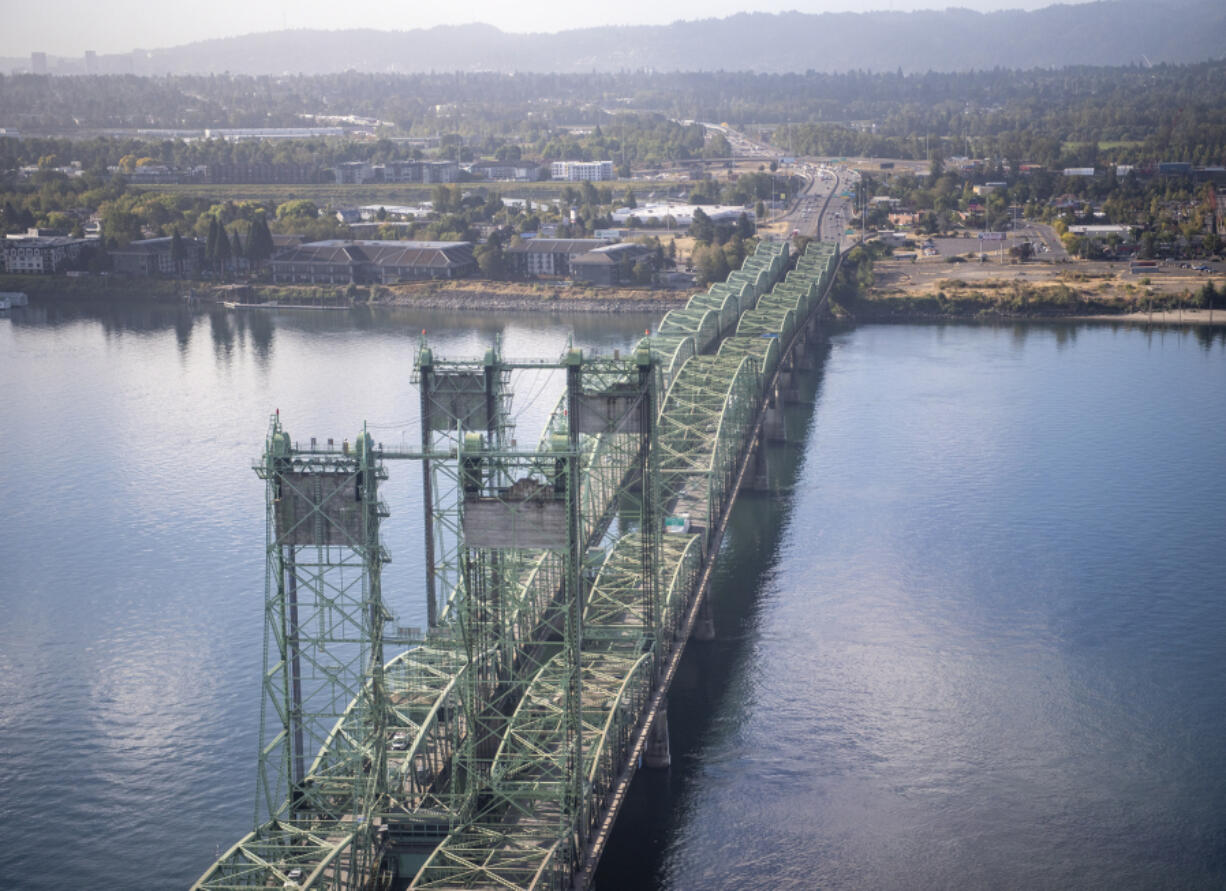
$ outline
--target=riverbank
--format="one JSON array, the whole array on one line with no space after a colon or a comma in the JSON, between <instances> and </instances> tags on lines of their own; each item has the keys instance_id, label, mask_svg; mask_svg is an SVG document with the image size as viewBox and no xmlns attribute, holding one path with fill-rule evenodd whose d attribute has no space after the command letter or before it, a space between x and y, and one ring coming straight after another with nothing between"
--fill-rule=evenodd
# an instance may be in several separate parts
<instances>
[{"instance_id":1,"label":"riverbank","mask_svg":"<svg viewBox=\"0 0 1226 891\"><path fill-rule=\"evenodd\" d=\"M1039 265L986 269L976 263L952 269L946 264L937 265L887 261L874 264L872 285L859 297L836 309L836 315L855 321L895 322L945 320L1046 319L1135 321L1156 324L1226 324L1226 305L1208 308L1202 291L1207 278L1168 277L1156 283L1147 278L1124 280L1117 272Z\"/></svg>"},{"instance_id":2,"label":"riverbank","mask_svg":"<svg viewBox=\"0 0 1226 891\"><path fill-rule=\"evenodd\" d=\"M384 286L290 285L260 283L220 284L140 277L4 275L0 277L0 290L23 291L35 300L85 300L144 299L160 301L179 300L190 294L203 303L239 302L261 304L261 308L275 308L279 305L334 308L353 306L387 306L471 312L575 312L593 313L662 312L684 305L691 292L651 289L610 288L552 283L530 283L475 280L419 282Z\"/></svg>"},{"instance_id":3,"label":"riverbank","mask_svg":"<svg viewBox=\"0 0 1226 891\"><path fill-rule=\"evenodd\" d=\"M178 299L194 288L198 294L203 283L156 278L134 278L115 276L88 276L72 277L61 275L28 275L2 274L0 278L0 291L23 291L33 300L142 299L161 300Z\"/></svg>"},{"instance_id":4,"label":"riverbank","mask_svg":"<svg viewBox=\"0 0 1226 891\"><path fill-rule=\"evenodd\" d=\"M684 306L692 292L650 289L610 288L552 283L523 283L466 280L453 282L426 282L375 288L371 304L463 311L528 312L582 312L605 313L666 311Z\"/></svg>"}]
</instances>

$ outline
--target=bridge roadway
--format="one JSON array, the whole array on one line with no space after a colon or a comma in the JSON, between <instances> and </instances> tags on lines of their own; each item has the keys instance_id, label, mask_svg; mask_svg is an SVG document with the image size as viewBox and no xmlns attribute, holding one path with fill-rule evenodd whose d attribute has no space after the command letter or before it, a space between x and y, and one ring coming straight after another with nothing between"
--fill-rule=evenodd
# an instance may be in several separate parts
<instances>
[{"instance_id":1,"label":"bridge roadway","mask_svg":"<svg viewBox=\"0 0 1226 891\"><path fill-rule=\"evenodd\" d=\"M358 850L362 824L409 828L428 855L412 881L411 888L587 888L638 765L667 763L666 695L689 636L709 622L705 595L736 493L758 475L762 441L782 431L782 403L805 360L806 342L827 300L841 259L836 245L813 241L788 272L787 244L763 242L742 268L665 317L655 335L643 341L660 365L663 396L656 437L664 512L689 519L688 533L663 535L659 556L661 593L655 618L644 607L640 536L630 532L609 547L583 608L581 765L565 750L563 692L569 674L564 653L539 643L562 570L547 553L523 558L511 624L516 651L536 653L523 662L529 675L491 760L487 791L478 807L450 786L453 756L470 728L459 701L465 675L479 666L442 638L408 650L386 664L387 738L405 742L386 751L388 797L375 813L296 825L292 819L269 819L220 858L195 886L204 889L251 887L371 888L375 852ZM584 443L584 538L589 544L602 536L602 525L628 472L625 443L616 434L591 437ZM353 778L333 775L332 742L349 736L344 716L307 774L313 783L343 786ZM563 422L557 411L543 441Z\"/></svg>"}]
</instances>

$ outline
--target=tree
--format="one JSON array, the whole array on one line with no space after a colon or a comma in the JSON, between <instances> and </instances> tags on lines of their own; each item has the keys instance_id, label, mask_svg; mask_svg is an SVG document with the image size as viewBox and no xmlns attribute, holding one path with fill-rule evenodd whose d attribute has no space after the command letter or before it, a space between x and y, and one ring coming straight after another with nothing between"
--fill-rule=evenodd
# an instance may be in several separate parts
<instances>
[{"instance_id":1,"label":"tree","mask_svg":"<svg viewBox=\"0 0 1226 891\"><path fill-rule=\"evenodd\" d=\"M435 214L445 214L451 212L452 208L452 194L450 189L445 185L440 184L435 187L432 192L432 209Z\"/></svg>"},{"instance_id":2,"label":"tree","mask_svg":"<svg viewBox=\"0 0 1226 891\"><path fill-rule=\"evenodd\" d=\"M700 207L695 207L690 228L690 235L697 241L709 244L715 240L715 227L713 221Z\"/></svg>"},{"instance_id":3,"label":"tree","mask_svg":"<svg viewBox=\"0 0 1226 891\"><path fill-rule=\"evenodd\" d=\"M1212 281L1207 281L1197 293L1194 299L1195 305L1201 308L1215 308L1218 300L1218 293Z\"/></svg>"},{"instance_id":4,"label":"tree","mask_svg":"<svg viewBox=\"0 0 1226 891\"><path fill-rule=\"evenodd\" d=\"M183 273L183 267L186 256L186 250L183 241L177 228L173 231L171 246L171 257L176 277L181 277Z\"/></svg>"},{"instance_id":5,"label":"tree","mask_svg":"<svg viewBox=\"0 0 1226 891\"><path fill-rule=\"evenodd\" d=\"M653 273L651 264L644 259L640 259L634 263L631 272L631 278L634 284L642 286L651 284Z\"/></svg>"},{"instance_id":6,"label":"tree","mask_svg":"<svg viewBox=\"0 0 1226 891\"><path fill-rule=\"evenodd\" d=\"M211 265L215 266L217 257L220 225L216 217L210 217L209 219L206 243L206 261Z\"/></svg>"},{"instance_id":7,"label":"tree","mask_svg":"<svg viewBox=\"0 0 1226 891\"><path fill-rule=\"evenodd\" d=\"M131 210L127 200L118 200L104 203L99 209L103 234L107 240L121 247L134 240L140 239L142 235L139 217ZM35 225L31 218L30 226Z\"/></svg>"},{"instance_id":8,"label":"tree","mask_svg":"<svg viewBox=\"0 0 1226 891\"><path fill-rule=\"evenodd\" d=\"M505 271L505 266L502 248L500 242L492 241L484 245L480 245L475 252L475 256L479 269L484 277L490 279L503 278Z\"/></svg>"},{"instance_id":9,"label":"tree","mask_svg":"<svg viewBox=\"0 0 1226 891\"><path fill-rule=\"evenodd\" d=\"M275 211L277 220L298 219L316 219L319 215L319 208L315 203L307 199L296 199L280 204Z\"/></svg>"},{"instance_id":10,"label":"tree","mask_svg":"<svg viewBox=\"0 0 1226 891\"><path fill-rule=\"evenodd\" d=\"M695 271L697 283L701 286L724 281L727 277L730 270L724 250L718 246L704 245L695 248L691 258Z\"/></svg>"},{"instance_id":11,"label":"tree","mask_svg":"<svg viewBox=\"0 0 1226 891\"><path fill-rule=\"evenodd\" d=\"M232 257L232 249L229 237L224 228L218 222L218 231L215 248L215 260L218 270L223 274L225 274Z\"/></svg>"},{"instance_id":12,"label":"tree","mask_svg":"<svg viewBox=\"0 0 1226 891\"><path fill-rule=\"evenodd\" d=\"M256 217L253 221L248 234L247 257L253 266L261 264L272 255L274 248L272 237L265 218L261 215Z\"/></svg>"}]
</instances>

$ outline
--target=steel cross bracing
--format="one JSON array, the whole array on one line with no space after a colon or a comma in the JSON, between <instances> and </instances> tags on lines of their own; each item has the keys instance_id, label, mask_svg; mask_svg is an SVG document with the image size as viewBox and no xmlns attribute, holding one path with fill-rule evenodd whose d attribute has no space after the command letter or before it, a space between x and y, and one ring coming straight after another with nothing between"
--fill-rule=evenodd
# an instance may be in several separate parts
<instances>
[{"instance_id":1,"label":"steel cross bracing","mask_svg":"<svg viewBox=\"0 0 1226 891\"><path fill-rule=\"evenodd\" d=\"M389 559L379 539L379 522L388 513L378 499L378 484L387 474L366 431L340 449L297 449L274 415L262 461L254 468L265 482L267 507L264 689L255 830L228 852L198 883L204 887L248 886L263 873L283 874L286 882L309 876L317 887L357 888L377 865L371 815L385 797L384 741L387 708L382 637L388 615L381 600L381 565Z\"/></svg>"},{"instance_id":2,"label":"steel cross bracing","mask_svg":"<svg viewBox=\"0 0 1226 891\"><path fill-rule=\"evenodd\" d=\"M398 867L420 887L561 887L589 873L610 819L645 733L641 713L665 661L676 659L678 622L690 611L714 529L734 495L736 467L749 445L758 404L798 329L825 297L838 262L836 247L812 242L783 282L787 246L763 243L740 272L691 301L695 312L673 316L676 330L643 339L634 362L564 357L569 384L534 453L509 451L509 369L548 363L504 363L495 347L480 363L441 363L421 348L435 385L431 411L445 413L416 456L428 467L435 588L447 593L424 642L392 659L359 690L322 743L307 776L333 788L329 817L309 827L268 818L217 862L198 887L365 887ZM505 491L523 474L556 488L569 513L564 547L474 547L465 530L467 495L513 508ZM654 395L647 420L640 400L638 431L627 426L577 433L580 399L586 393L616 391L637 375L649 357ZM340 768L360 740L370 740L382 790L364 821L339 811L337 790L355 779ZM661 535L657 514L689 514L693 533ZM697 355L704 324L726 335L735 300L735 334L705 344L716 355ZM380 718L361 704L382 689ZM369 729L380 719L383 729L376 739Z\"/></svg>"}]
</instances>

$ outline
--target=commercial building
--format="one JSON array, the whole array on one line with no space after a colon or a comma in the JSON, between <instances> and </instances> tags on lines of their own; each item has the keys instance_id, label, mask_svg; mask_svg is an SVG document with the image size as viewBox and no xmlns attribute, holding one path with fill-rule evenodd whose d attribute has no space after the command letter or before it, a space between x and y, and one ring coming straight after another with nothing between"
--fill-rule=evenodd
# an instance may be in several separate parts
<instances>
[{"instance_id":1,"label":"commercial building","mask_svg":"<svg viewBox=\"0 0 1226 891\"><path fill-rule=\"evenodd\" d=\"M303 128L205 128L204 135L206 139L222 139L228 141L283 139L296 139L338 137L346 135L342 127L305 127Z\"/></svg>"},{"instance_id":2,"label":"commercial building","mask_svg":"<svg viewBox=\"0 0 1226 891\"><path fill-rule=\"evenodd\" d=\"M539 162L521 161L492 161L474 161L470 168L472 173L491 181L535 182L541 180L542 166Z\"/></svg>"},{"instance_id":3,"label":"commercial building","mask_svg":"<svg viewBox=\"0 0 1226 891\"><path fill-rule=\"evenodd\" d=\"M210 184L298 184L313 183L318 181L319 166L309 163L281 162L260 162L256 163L217 163L208 165L205 177Z\"/></svg>"},{"instance_id":4,"label":"commercial building","mask_svg":"<svg viewBox=\"0 0 1226 891\"><path fill-rule=\"evenodd\" d=\"M3 245L4 267L7 272L21 274L50 274L64 270L79 263L85 250L94 243L90 240L59 235L39 234L41 230L33 229L22 235L7 234Z\"/></svg>"},{"instance_id":5,"label":"commercial building","mask_svg":"<svg viewBox=\"0 0 1226 891\"><path fill-rule=\"evenodd\" d=\"M532 238L507 246L504 250L504 258L510 270L517 275L527 277L551 276L568 277L571 273L571 259L594 249L607 246L608 242L602 239L570 239Z\"/></svg>"},{"instance_id":6,"label":"commercial building","mask_svg":"<svg viewBox=\"0 0 1226 891\"><path fill-rule=\"evenodd\" d=\"M447 160L429 161L411 160L409 161L392 161L382 165L377 165L372 169L376 182L401 183L419 183L432 184L457 182L460 168L456 162Z\"/></svg>"},{"instance_id":7,"label":"commercial building","mask_svg":"<svg viewBox=\"0 0 1226 891\"><path fill-rule=\"evenodd\" d=\"M569 161L556 161L551 164L551 178L555 180L574 181L595 181L610 180L614 178L613 164L611 160L589 162Z\"/></svg>"},{"instance_id":8,"label":"commercial building","mask_svg":"<svg viewBox=\"0 0 1226 891\"><path fill-rule=\"evenodd\" d=\"M570 263L573 279L599 285L612 286L632 282L634 265L641 261L648 263L654 272L653 255L651 249L642 244L632 243L619 243L600 247L572 258Z\"/></svg>"},{"instance_id":9,"label":"commercial building","mask_svg":"<svg viewBox=\"0 0 1226 891\"><path fill-rule=\"evenodd\" d=\"M435 161L405 160L376 165L361 161L347 162L336 165L333 169L335 182L340 184L393 183L451 183L458 180L459 166L455 161Z\"/></svg>"},{"instance_id":10,"label":"commercial building","mask_svg":"<svg viewBox=\"0 0 1226 891\"><path fill-rule=\"evenodd\" d=\"M177 269L173 254L173 236L133 241L123 248L110 251L113 272L137 276L174 275L192 276L202 267L205 251L205 243L194 237L182 237L183 253L181 268Z\"/></svg>"},{"instance_id":11,"label":"commercial building","mask_svg":"<svg viewBox=\"0 0 1226 891\"><path fill-rule=\"evenodd\" d=\"M633 208L624 207L613 210L610 215L613 222L619 225L626 225L632 216L644 225L673 226L680 228L688 228L692 223L695 210L699 208L715 223L724 222L735 223L743 213L752 221L756 219L753 210L742 206L708 205L648 204Z\"/></svg>"},{"instance_id":12,"label":"commercial building","mask_svg":"<svg viewBox=\"0 0 1226 891\"><path fill-rule=\"evenodd\" d=\"M355 241L334 239L291 246L275 254L270 261L274 282L320 284L386 284L423 279L456 278L469 274L477 268L471 242L381 241Z\"/></svg>"},{"instance_id":13,"label":"commercial building","mask_svg":"<svg viewBox=\"0 0 1226 891\"><path fill-rule=\"evenodd\" d=\"M1114 236L1126 242L1132 240L1132 227L1125 225L1118 225L1103 224L1099 225L1072 225L1067 228L1072 235L1098 240L1102 240Z\"/></svg>"}]
</instances>

